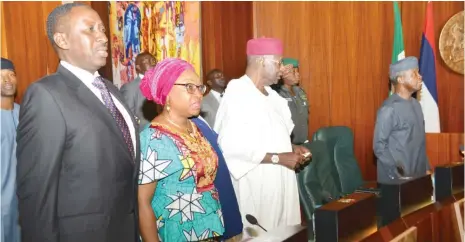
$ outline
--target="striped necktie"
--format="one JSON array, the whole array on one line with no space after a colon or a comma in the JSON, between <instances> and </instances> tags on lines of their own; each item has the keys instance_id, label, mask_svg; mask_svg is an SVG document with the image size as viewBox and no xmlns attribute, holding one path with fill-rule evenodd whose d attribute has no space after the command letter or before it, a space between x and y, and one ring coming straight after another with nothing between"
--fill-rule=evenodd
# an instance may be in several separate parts
<instances>
[{"instance_id":1,"label":"striped necktie","mask_svg":"<svg viewBox=\"0 0 465 242\"><path fill-rule=\"evenodd\" d=\"M125 120L121 113L117 108L104 81L103 77L99 76L95 78L92 84L101 91L101 95L105 105L110 112L112 116L116 122L123 135L125 142L127 145L132 157L134 158L134 148L129 129Z\"/></svg>"}]
</instances>

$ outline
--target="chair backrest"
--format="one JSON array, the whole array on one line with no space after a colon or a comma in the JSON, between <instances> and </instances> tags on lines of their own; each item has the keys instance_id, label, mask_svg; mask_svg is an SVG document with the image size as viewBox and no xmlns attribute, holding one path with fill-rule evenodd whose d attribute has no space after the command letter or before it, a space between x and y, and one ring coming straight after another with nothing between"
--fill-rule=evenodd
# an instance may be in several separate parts
<instances>
[{"instance_id":1,"label":"chair backrest","mask_svg":"<svg viewBox=\"0 0 465 242\"><path fill-rule=\"evenodd\" d=\"M313 238L313 234L312 219L315 208L321 205L328 200L328 197L336 197L340 195L340 188L338 190L339 180L335 181L332 177L332 169L338 178L337 171L333 164L329 158L327 147L322 141L313 141L313 142L302 144L312 151L312 161L301 170L297 171L297 177L299 193L299 197L301 202L301 208L303 209L307 223L308 229L308 238Z\"/></svg>"},{"instance_id":2,"label":"chair backrest","mask_svg":"<svg viewBox=\"0 0 465 242\"><path fill-rule=\"evenodd\" d=\"M313 141L322 141L326 144L330 159L334 164L336 172L332 173L335 180L340 180L340 189L342 194L348 194L354 192L355 190L363 185L363 181L360 169L356 158L354 154L353 147L354 138L352 130L348 127L344 126L331 126L321 128L314 133L313 137Z\"/></svg>"},{"instance_id":3,"label":"chair backrest","mask_svg":"<svg viewBox=\"0 0 465 242\"><path fill-rule=\"evenodd\" d=\"M300 204L304 214L307 227L307 235L309 239L313 237L313 233L312 218L316 207L321 204L323 200L321 194L322 190L316 174L315 163L311 161L311 163L298 173L297 172L297 177L299 196Z\"/></svg>"}]
</instances>

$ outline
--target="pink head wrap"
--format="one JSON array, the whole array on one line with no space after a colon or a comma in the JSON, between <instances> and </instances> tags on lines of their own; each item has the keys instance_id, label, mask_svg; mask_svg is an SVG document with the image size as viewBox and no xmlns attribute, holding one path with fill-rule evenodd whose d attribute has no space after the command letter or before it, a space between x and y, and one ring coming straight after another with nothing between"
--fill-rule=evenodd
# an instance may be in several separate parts
<instances>
[{"instance_id":1,"label":"pink head wrap","mask_svg":"<svg viewBox=\"0 0 465 242\"><path fill-rule=\"evenodd\" d=\"M258 38L249 40L247 43L247 55L282 55L283 53L283 46L282 42L278 39L273 38L269 38L261 37L263 38Z\"/></svg>"},{"instance_id":2,"label":"pink head wrap","mask_svg":"<svg viewBox=\"0 0 465 242\"><path fill-rule=\"evenodd\" d=\"M195 71L194 67L189 63L183 60L175 58L168 58L158 62L156 66L146 71L141 81L140 85L140 89L142 93L148 100L152 100L156 103L161 105L165 105L167 96L172 88L175 82L184 71L189 70Z\"/></svg>"}]
</instances>

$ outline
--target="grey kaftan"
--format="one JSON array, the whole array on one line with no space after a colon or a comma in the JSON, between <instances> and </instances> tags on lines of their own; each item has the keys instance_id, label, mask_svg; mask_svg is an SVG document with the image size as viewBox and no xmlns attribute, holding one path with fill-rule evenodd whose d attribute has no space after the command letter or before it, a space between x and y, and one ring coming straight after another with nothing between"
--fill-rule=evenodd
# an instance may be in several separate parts
<instances>
[{"instance_id":1,"label":"grey kaftan","mask_svg":"<svg viewBox=\"0 0 465 242\"><path fill-rule=\"evenodd\" d=\"M378 159L377 166L377 178L379 183L393 183L401 177L418 177L424 175L430 168L426 152L424 118L419 102L413 98L409 100L404 99L394 93L386 100L378 111L374 134L373 146L374 152ZM399 173L398 167L403 169L404 174Z\"/></svg>"}]
</instances>

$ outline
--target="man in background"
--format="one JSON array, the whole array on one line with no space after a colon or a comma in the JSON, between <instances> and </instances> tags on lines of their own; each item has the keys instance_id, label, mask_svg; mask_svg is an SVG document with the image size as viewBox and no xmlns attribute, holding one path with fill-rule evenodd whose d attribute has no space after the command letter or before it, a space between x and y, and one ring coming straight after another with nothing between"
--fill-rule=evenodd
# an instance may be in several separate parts
<instances>
[{"instance_id":1,"label":"man in background","mask_svg":"<svg viewBox=\"0 0 465 242\"><path fill-rule=\"evenodd\" d=\"M411 95L420 90L422 85L422 78L418 71L418 61L416 57L408 57L390 65L389 77L395 88L395 93L390 96L382 105L378 110L374 133L373 146L374 152L377 157L377 175L378 183L391 183L401 179L416 178L430 173L430 167L426 153L424 118L421 107L418 101Z\"/></svg>"},{"instance_id":2,"label":"man in background","mask_svg":"<svg viewBox=\"0 0 465 242\"><path fill-rule=\"evenodd\" d=\"M22 100L17 138L18 178L18 192L22 242L138 242L138 227L137 178L140 161L139 135L134 117L122 100L119 90L111 83L98 75L98 70L105 65L108 54L108 40L105 34L105 27L98 13L86 4L75 2L57 6L47 17L47 35L60 60L57 72L42 78L29 86Z\"/></svg>"},{"instance_id":3,"label":"man in background","mask_svg":"<svg viewBox=\"0 0 465 242\"><path fill-rule=\"evenodd\" d=\"M125 101L129 108L136 116L140 132L157 114L157 107L155 103L146 99L142 94L139 87L141 81L146 71L156 65L156 61L155 57L151 54L147 52L143 52L137 56L135 61L137 76L134 80L126 84L121 87L120 91Z\"/></svg>"},{"instance_id":4,"label":"man in background","mask_svg":"<svg viewBox=\"0 0 465 242\"><path fill-rule=\"evenodd\" d=\"M233 179L233 183L243 220L245 238L262 233L261 229L247 221L245 217L248 214L255 216L259 223L266 229L271 230L277 227L295 225L301 223L300 208L297 181L294 169L299 164L311 157L307 148L292 145L290 135L294 127L287 102L269 87L276 83L281 75L281 62L283 47L281 40L270 38L259 38L247 41L247 67L245 75L237 79L231 80L220 104L214 128L219 135L218 142L223 150L225 159Z\"/></svg>"},{"instance_id":5,"label":"man in background","mask_svg":"<svg viewBox=\"0 0 465 242\"><path fill-rule=\"evenodd\" d=\"M222 71L218 69L212 69L207 75L207 84L210 89L209 93L203 98L201 110L201 115L207 122L211 127L214 127L217 111L226 86L226 82Z\"/></svg>"},{"instance_id":6,"label":"man in background","mask_svg":"<svg viewBox=\"0 0 465 242\"><path fill-rule=\"evenodd\" d=\"M8 59L1 58L1 114L1 189L1 232L0 241L5 242L20 242L20 232L18 220L18 201L16 193L16 168L17 164L16 153L16 131L18 124L19 110L20 106L14 102L17 86L17 82L14 64Z\"/></svg>"}]
</instances>

